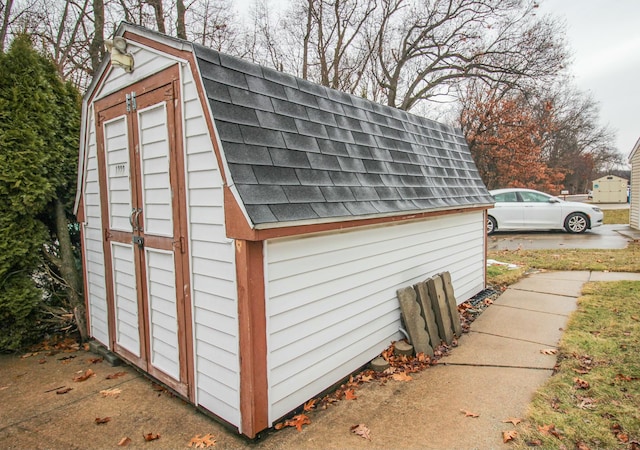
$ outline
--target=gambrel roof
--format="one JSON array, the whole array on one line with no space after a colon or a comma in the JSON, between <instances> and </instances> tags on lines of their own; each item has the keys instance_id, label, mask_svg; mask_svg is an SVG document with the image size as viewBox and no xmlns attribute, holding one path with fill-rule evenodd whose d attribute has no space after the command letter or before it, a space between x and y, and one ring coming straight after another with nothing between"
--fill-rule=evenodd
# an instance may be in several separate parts
<instances>
[{"instance_id":1,"label":"gambrel roof","mask_svg":"<svg viewBox=\"0 0 640 450\"><path fill-rule=\"evenodd\" d=\"M229 184L234 184L251 221L255 226L303 221L345 220L358 218L492 205L493 200L482 181L461 132L449 126L341 92L193 44L193 48L228 169Z\"/></svg>"}]
</instances>

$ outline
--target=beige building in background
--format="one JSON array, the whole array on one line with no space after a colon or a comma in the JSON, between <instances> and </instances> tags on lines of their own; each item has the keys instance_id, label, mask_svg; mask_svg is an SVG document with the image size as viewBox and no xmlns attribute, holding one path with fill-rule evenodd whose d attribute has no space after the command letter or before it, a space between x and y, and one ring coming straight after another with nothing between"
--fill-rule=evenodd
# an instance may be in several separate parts
<instances>
[{"instance_id":1,"label":"beige building in background","mask_svg":"<svg viewBox=\"0 0 640 450\"><path fill-rule=\"evenodd\" d=\"M592 182L592 191L593 203L626 203L628 199L628 193L627 189L628 185L628 180L614 175L608 175L597 179Z\"/></svg>"}]
</instances>

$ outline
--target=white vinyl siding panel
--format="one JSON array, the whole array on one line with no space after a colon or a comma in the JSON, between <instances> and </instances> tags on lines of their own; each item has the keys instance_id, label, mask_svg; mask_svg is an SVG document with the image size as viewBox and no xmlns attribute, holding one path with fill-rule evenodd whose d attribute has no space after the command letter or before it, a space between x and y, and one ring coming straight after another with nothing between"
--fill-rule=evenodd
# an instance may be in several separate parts
<instances>
[{"instance_id":1,"label":"white vinyl siding panel","mask_svg":"<svg viewBox=\"0 0 640 450\"><path fill-rule=\"evenodd\" d=\"M142 181L144 228L145 234L164 236L173 236L172 203L171 204L172 192L169 173L169 148L166 107L164 102L138 112L138 117L140 141L140 160Z\"/></svg>"},{"instance_id":2,"label":"white vinyl siding panel","mask_svg":"<svg viewBox=\"0 0 640 450\"><path fill-rule=\"evenodd\" d=\"M640 148L635 153L632 161L631 162L631 169L630 186L631 190L630 195L630 226L636 230L640 230Z\"/></svg>"},{"instance_id":3,"label":"white vinyl siding panel","mask_svg":"<svg viewBox=\"0 0 640 450\"><path fill-rule=\"evenodd\" d=\"M407 223L298 238L267 241L266 251L267 317L270 421L276 420L372 359L392 341L399 338L400 313L396 290L443 271L450 271L458 303L464 301L484 288L484 221L482 212L443 216Z\"/></svg>"},{"instance_id":4,"label":"white vinyl siding panel","mask_svg":"<svg viewBox=\"0 0 640 450\"><path fill-rule=\"evenodd\" d=\"M147 248L145 252L147 269L147 281L149 308L149 318L151 357L151 364L175 379L179 379L180 375L178 340L178 329L174 264L174 257L172 252L151 249Z\"/></svg>"},{"instance_id":5,"label":"white vinyl siding panel","mask_svg":"<svg viewBox=\"0 0 640 450\"><path fill-rule=\"evenodd\" d=\"M183 73L183 103L186 153L186 170L189 228L189 243L194 326L196 385L197 403L232 424L240 427L239 394L239 374L237 296L235 280L235 254L233 242L225 236L222 180L199 98L189 67L185 66Z\"/></svg>"},{"instance_id":6,"label":"white vinyl siding panel","mask_svg":"<svg viewBox=\"0 0 640 450\"><path fill-rule=\"evenodd\" d=\"M100 89L96 99L102 98L127 86L129 86L147 77L176 64L175 60L167 57L157 52L146 48L142 48L136 44L127 46L127 52L130 52L134 58L134 70L131 72L126 72L120 68L112 68Z\"/></svg>"},{"instance_id":7,"label":"white vinyl siding panel","mask_svg":"<svg viewBox=\"0 0 640 450\"><path fill-rule=\"evenodd\" d=\"M116 342L121 346L136 356L140 357L140 341L138 315L138 309L137 288L135 274L133 246L128 244L113 242L111 244L113 281L114 289L115 314L116 332Z\"/></svg>"},{"instance_id":8,"label":"white vinyl siding panel","mask_svg":"<svg viewBox=\"0 0 640 450\"><path fill-rule=\"evenodd\" d=\"M95 126L92 107L87 115L89 132L87 144L87 158L85 170L84 197L85 222L83 226L84 234L84 248L87 291L86 295L89 310L90 328L90 335L108 347L109 343L108 318L107 308L102 226L96 140Z\"/></svg>"},{"instance_id":9,"label":"white vinyl siding panel","mask_svg":"<svg viewBox=\"0 0 640 450\"><path fill-rule=\"evenodd\" d=\"M131 213L130 168L127 128L127 116L122 116L104 124L105 148L106 153L109 218L111 229L122 231L131 231L130 217Z\"/></svg>"}]
</instances>

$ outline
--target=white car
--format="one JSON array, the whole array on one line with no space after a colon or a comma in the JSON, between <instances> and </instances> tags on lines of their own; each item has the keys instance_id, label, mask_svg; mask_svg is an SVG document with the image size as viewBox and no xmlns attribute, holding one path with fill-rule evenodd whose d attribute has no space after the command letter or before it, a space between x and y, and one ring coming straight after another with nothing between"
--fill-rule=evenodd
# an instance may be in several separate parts
<instances>
[{"instance_id":1,"label":"white car","mask_svg":"<svg viewBox=\"0 0 640 450\"><path fill-rule=\"evenodd\" d=\"M563 229L571 233L580 233L603 224L603 212L598 208L589 204L578 202L565 201L553 196L535 190L514 188L512 189L500 189L490 191L496 202L493 208L488 210L487 233L491 234L498 230L540 230Z\"/></svg>"}]
</instances>

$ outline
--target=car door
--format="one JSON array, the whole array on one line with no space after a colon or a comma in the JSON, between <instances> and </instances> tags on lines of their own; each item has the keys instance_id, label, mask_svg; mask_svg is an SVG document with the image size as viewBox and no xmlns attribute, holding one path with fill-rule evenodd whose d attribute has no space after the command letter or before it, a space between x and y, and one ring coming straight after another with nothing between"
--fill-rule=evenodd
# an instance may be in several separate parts
<instances>
[{"instance_id":1,"label":"car door","mask_svg":"<svg viewBox=\"0 0 640 450\"><path fill-rule=\"evenodd\" d=\"M523 191L519 193L521 198L523 207L523 224L525 229L551 229L562 228L562 208L559 200L539 192L533 192Z\"/></svg>"},{"instance_id":2,"label":"car door","mask_svg":"<svg viewBox=\"0 0 640 450\"><path fill-rule=\"evenodd\" d=\"M498 229L502 230L511 229L517 229L523 227L523 207L517 196L516 192L504 192L494 195L496 202L493 210L489 210L489 214L495 218L497 222Z\"/></svg>"}]
</instances>

